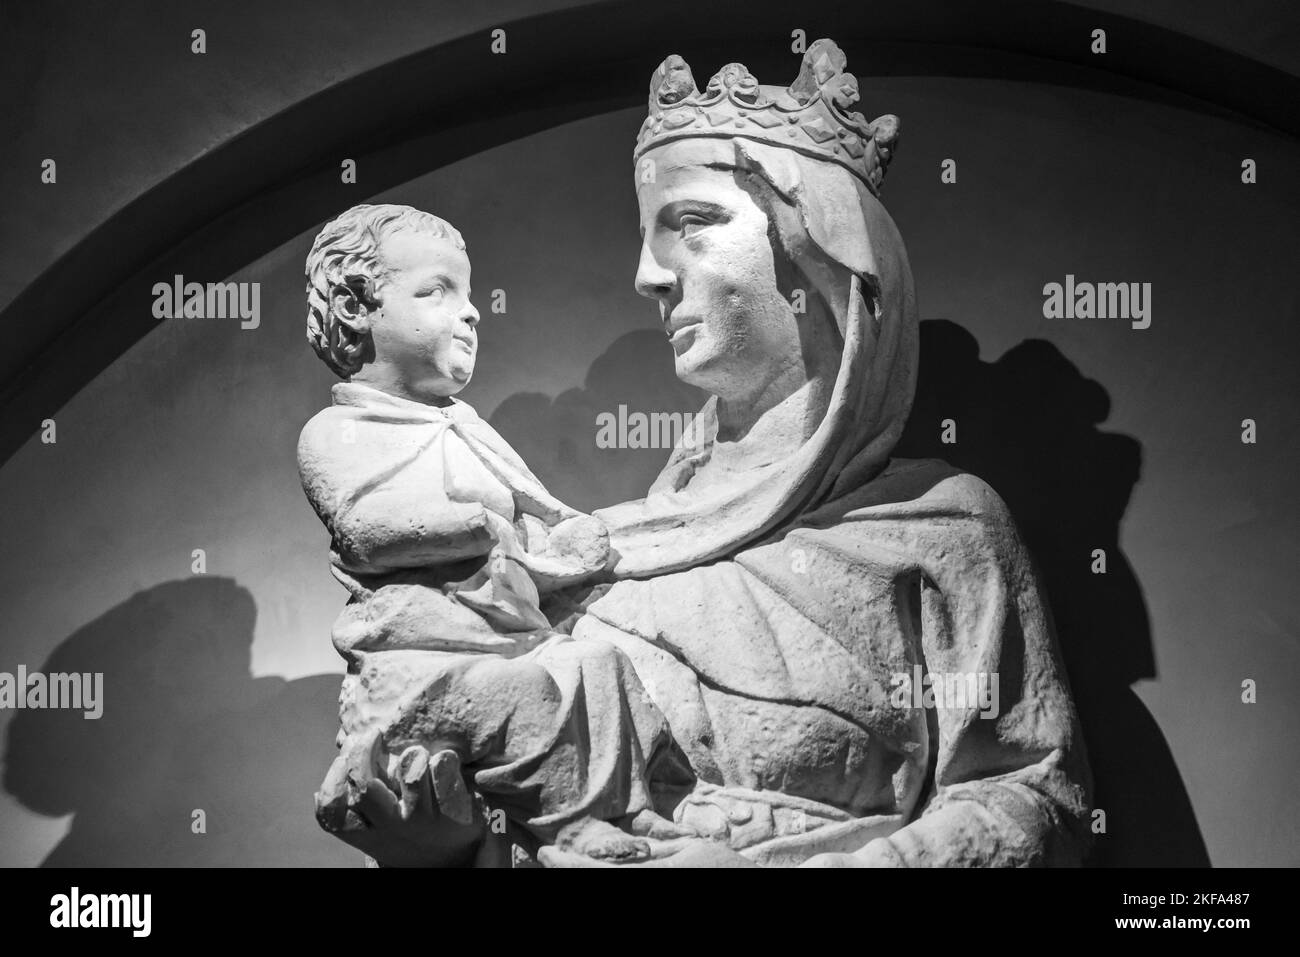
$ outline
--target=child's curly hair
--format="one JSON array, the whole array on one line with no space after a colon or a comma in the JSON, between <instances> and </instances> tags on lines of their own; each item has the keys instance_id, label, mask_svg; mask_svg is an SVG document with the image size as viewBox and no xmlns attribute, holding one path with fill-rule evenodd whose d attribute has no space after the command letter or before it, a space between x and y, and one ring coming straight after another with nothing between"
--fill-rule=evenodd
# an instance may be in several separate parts
<instances>
[{"instance_id":1,"label":"child's curly hair","mask_svg":"<svg viewBox=\"0 0 1300 957\"><path fill-rule=\"evenodd\" d=\"M332 307L332 290L341 285L349 287L369 309L380 304L375 290L386 274L379 254L380 244L385 236L402 229L417 229L453 243L457 249L465 250L464 240L455 228L441 218L406 205L383 204L379 205L362 204L353 207L327 224L316 237L306 261L306 290L308 302L307 339L321 359L341 378L347 379L361 369L365 342L346 335Z\"/></svg>"}]
</instances>

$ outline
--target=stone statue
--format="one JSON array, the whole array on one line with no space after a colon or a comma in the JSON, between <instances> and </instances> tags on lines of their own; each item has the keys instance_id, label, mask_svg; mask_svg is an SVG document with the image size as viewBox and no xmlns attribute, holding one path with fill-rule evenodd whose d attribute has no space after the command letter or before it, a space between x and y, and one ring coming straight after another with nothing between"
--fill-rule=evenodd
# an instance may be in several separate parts
<instances>
[{"instance_id":1,"label":"stone statue","mask_svg":"<svg viewBox=\"0 0 1300 957\"><path fill-rule=\"evenodd\" d=\"M475 788L508 810L533 839L597 859L648 857L649 846L635 835L691 833L653 814L647 777L674 752L666 723L622 654L605 642L578 640L553 629L539 608L539 591L580 582L606 569L611 555L604 526L553 498L500 436L455 394L469 382L475 364L479 315L470 302L470 266L460 234L444 220L408 207L359 205L324 227L307 259L312 344L330 367L349 379L333 388L333 403L304 427L297 450L305 492L332 536L331 568L353 597L334 628L334 644L350 665L342 697L340 751L317 797L319 821L346 839L356 832L348 805L359 784L349 770L358 759L372 764L386 787L428 778L468 818L460 766L473 770Z\"/></svg>"},{"instance_id":2,"label":"stone statue","mask_svg":"<svg viewBox=\"0 0 1300 957\"><path fill-rule=\"evenodd\" d=\"M836 44L822 39L808 48L798 78L787 88L761 86L740 63L726 65L700 91L685 61L669 56L651 78L649 112L633 154L643 236L636 286L657 303L679 377L711 394L644 499L596 511L611 545L607 567L548 592L541 602L551 626L580 642L608 643L631 668L672 739L663 759L645 766L651 809L680 830L645 829L647 853L600 858L546 839L525 853L545 866L780 866L1073 865L1089 843L1090 774L1048 607L1005 505L986 484L939 461L890 458L912 405L917 360L917 313L910 269L900 234L878 195L898 138L897 117L868 121L853 111L858 86ZM501 837L476 818L463 824L423 779L385 784L382 763L358 751L344 756L350 785L342 802L380 862L433 865L504 862ZM369 706L364 682L344 688L344 710ZM587 707L626 708L627 683ZM415 626L455 639L460 624L449 619ZM473 769L464 767L466 785L491 807ZM368 654L397 655L401 646L375 644Z\"/></svg>"}]
</instances>

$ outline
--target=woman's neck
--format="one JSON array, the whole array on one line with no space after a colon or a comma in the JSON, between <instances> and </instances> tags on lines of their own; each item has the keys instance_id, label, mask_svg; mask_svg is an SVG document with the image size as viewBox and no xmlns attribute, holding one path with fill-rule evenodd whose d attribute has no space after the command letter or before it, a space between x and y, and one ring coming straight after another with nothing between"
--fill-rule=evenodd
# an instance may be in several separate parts
<instances>
[{"instance_id":1,"label":"woman's neck","mask_svg":"<svg viewBox=\"0 0 1300 957\"><path fill-rule=\"evenodd\" d=\"M717 430L709 463L723 472L741 471L788 459L811 438L826 416L837 379L843 351L843 342L834 319L823 298L817 297L800 323L800 349L791 352L774 372L762 379L757 389L718 397L716 406Z\"/></svg>"},{"instance_id":2,"label":"woman's neck","mask_svg":"<svg viewBox=\"0 0 1300 957\"><path fill-rule=\"evenodd\" d=\"M823 372L809 377L799 357L794 357L793 365L752 397L730 400L719 397L716 408L718 425L709 465L727 472L740 471L760 467L789 458L813 435L827 413L834 387L835 374Z\"/></svg>"}]
</instances>

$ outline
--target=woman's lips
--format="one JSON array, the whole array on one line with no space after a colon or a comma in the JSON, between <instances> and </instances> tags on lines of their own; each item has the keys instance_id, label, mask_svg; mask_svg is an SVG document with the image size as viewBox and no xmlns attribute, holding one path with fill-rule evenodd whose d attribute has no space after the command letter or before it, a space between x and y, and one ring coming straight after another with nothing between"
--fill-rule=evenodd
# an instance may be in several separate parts
<instances>
[{"instance_id":1,"label":"woman's lips","mask_svg":"<svg viewBox=\"0 0 1300 957\"><path fill-rule=\"evenodd\" d=\"M691 328L700 324L700 320L694 319L683 319L671 318L665 324L665 332L670 340L687 328Z\"/></svg>"},{"instance_id":2,"label":"woman's lips","mask_svg":"<svg viewBox=\"0 0 1300 957\"><path fill-rule=\"evenodd\" d=\"M699 326L700 322L690 322L679 326L669 332L669 340L677 354L681 354L693 341L695 333Z\"/></svg>"}]
</instances>

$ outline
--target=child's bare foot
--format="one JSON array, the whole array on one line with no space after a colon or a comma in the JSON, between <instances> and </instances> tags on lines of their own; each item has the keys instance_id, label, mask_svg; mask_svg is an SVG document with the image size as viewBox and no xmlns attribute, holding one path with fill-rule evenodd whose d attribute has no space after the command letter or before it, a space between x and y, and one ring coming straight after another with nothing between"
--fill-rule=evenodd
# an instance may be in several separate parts
<instances>
[{"instance_id":1,"label":"child's bare foot","mask_svg":"<svg viewBox=\"0 0 1300 957\"><path fill-rule=\"evenodd\" d=\"M650 847L647 842L625 832L609 822L588 818L569 823L560 829L555 843L559 848L598 860L614 862L627 862L647 859L650 855Z\"/></svg>"}]
</instances>

